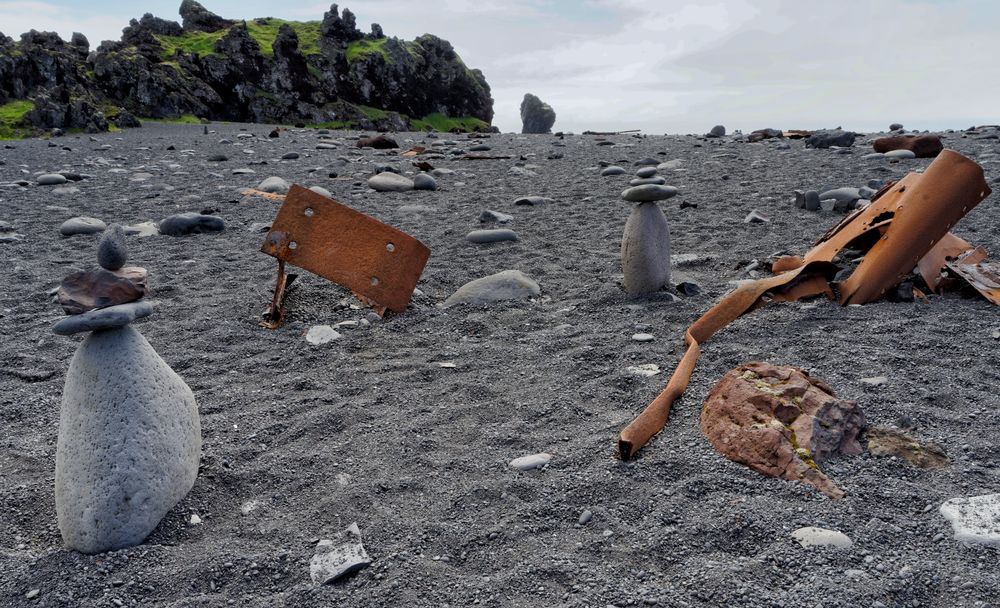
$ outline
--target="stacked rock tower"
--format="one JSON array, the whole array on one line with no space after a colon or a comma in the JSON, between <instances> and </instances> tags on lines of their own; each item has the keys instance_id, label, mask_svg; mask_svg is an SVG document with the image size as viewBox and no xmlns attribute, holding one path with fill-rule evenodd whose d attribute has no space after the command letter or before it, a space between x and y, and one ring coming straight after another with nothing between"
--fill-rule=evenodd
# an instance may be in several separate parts
<instances>
[{"instance_id":1,"label":"stacked rock tower","mask_svg":"<svg viewBox=\"0 0 1000 608\"><path fill-rule=\"evenodd\" d=\"M657 175L655 167L644 167L638 171L629 188L622 193L622 200L636 203L627 221L623 234L621 254L625 289L632 298L654 293L669 285L671 272L670 263L670 244L669 223L656 201L671 199L679 192L675 187L664 185L665 180Z\"/></svg>"},{"instance_id":2,"label":"stacked rock tower","mask_svg":"<svg viewBox=\"0 0 1000 608\"><path fill-rule=\"evenodd\" d=\"M121 226L113 225L103 234L98 251L100 267L66 276L57 297L68 316L56 323L52 331L61 336L89 332L74 354L66 378L61 409L56 460L55 491L58 525L66 545L83 553L96 553L138 545L150 534L166 513L190 491L197 475L201 448L200 420L194 395L182 379L165 363L130 322L151 315L154 307L145 299L147 274L144 268L124 267L127 259L124 235Z\"/></svg>"}]
</instances>

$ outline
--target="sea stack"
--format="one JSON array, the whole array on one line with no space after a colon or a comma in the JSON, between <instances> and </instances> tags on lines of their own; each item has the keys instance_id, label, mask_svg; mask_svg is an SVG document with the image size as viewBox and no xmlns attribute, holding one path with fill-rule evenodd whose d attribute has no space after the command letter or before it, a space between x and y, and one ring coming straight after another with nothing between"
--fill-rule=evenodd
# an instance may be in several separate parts
<instances>
[{"instance_id":1,"label":"sea stack","mask_svg":"<svg viewBox=\"0 0 1000 608\"><path fill-rule=\"evenodd\" d=\"M668 221L656 201L669 199L678 193L677 188L651 183L628 188L622 194L622 200L636 203L626 223L622 240L622 262L625 290L633 298L657 292L670 283L670 239Z\"/></svg>"},{"instance_id":2,"label":"sea stack","mask_svg":"<svg viewBox=\"0 0 1000 608\"><path fill-rule=\"evenodd\" d=\"M69 275L59 290L59 299L68 316L57 322L52 331L61 335L89 332L72 358L64 386L56 456L55 494L58 525L67 547L90 554L139 545L193 486L200 461L201 437L197 405L192 391L130 323L153 313L152 305L142 298L146 291L146 270L124 266L126 255L123 231L112 225L100 242L98 259L104 267Z\"/></svg>"}]
</instances>

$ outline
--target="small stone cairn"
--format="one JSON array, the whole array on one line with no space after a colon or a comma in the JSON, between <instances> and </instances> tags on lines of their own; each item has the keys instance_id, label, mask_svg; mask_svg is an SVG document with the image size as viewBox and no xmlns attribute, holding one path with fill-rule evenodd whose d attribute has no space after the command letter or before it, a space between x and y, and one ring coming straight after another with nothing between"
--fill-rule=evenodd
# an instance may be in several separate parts
<instances>
[{"instance_id":1,"label":"small stone cairn","mask_svg":"<svg viewBox=\"0 0 1000 608\"><path fill-rule=\"evenodd\" d=\"M166 514L190 491L197 475L201 448L200 418L193 392L130 324L153 313L153 307L146 299L147 270L137 267L126 267L127 254L122 227L112 224L102 236L97 253L100 267L67 275L58 292L58 300L67 315L52 327L56 335L88 334L75 352L65 380L56 453L55 497L58 525L65 543L73 549L90 554L140 545Z\"/></svg>"},{"instance_id":2,"label":"small stone cairn","mask_svg":"<svg viewBox=\"0 0 1000 608\"><path fill-rule=\"evenodd\" d=\"M622 200L636 203L626 223L623 235L621 252L625 290L632 298L655 293L670 283L670 238L668 221L656 201L668 199L678 194L678 190L671 186L664 185L665 179L656 175L656 167L644 167L639 169L629 188L622 192Z\"/></svg>"}]
</instances>

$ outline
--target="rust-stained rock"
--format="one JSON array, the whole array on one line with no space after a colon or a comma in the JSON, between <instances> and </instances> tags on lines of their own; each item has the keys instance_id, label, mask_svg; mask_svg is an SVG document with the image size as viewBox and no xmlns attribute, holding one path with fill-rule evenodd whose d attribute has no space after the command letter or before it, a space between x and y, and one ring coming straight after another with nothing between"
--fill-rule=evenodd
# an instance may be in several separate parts
<instances>
[{"instance_id":1,"label":"rust-stained rock","mask_svg":"<svg viewBox=\"0 0 1000 608\"><path fill-rule=\"evenodd\" d=\"M910 464L918 468L933 469L943 468L949 465L949 461L943 449L935 444L927 442L921 442L896 429L888 428L872 428L867 430L868 448L871 454L877 456L895 456L905 460Z\"/></svg>"},{"instance_id":2,"label":"rust-stained rock","mask_svg":"<svg viewBox=\"0 0 1000 608\"><path fill-rule=\"evenodd\" d=\"M374 137L358 139L357 144L357 148L370 147L376 149L396 149L400 147L395 140L384 135L379 135Z\"/></svg>"},{"instance_id":3,"label":"rust-stained rock","mask_svg":"<svg viewBox=\"0 0 1000 608\"><path fill-rule=\"evenodd\" d=\"M146 294L147 269L137 267L127 267L114 271L99 268L72 273L63 280L57 293L58 302L66 313L70 315L81 314L90 310L136 301Z\"/></svg>"},{"instance_id":4,"label":"rust-stained rock","mask_svg":"<svg viewBox=\"0 0 1000 608\"><path fill-rule=\"evenodd\" d=\"M909 150L913 152L917 158L932 158L937 156L944 148L939 135L933 135L910 136L896 136L880 138L874 141L873 146L875 152L883 153L895 150Z\"/></svg>"},{"instance_id":5,"label":"rust-stained rock","mask_svg":"<svg viewBox=\"0 0 1000 608\"><path fill-rule=\"evenodd\" d=\"M855 402L838 399L828 385L797 368L752 361L728 372L708 394L701 416L701 430L717 450L727 457L766 475L801 481L812 486L832 498L841 498L845 493L819 469L819 462L841 454L854 455L862 451L856 438L865 425L865 417Z\"/></svg>"}]
</instances>

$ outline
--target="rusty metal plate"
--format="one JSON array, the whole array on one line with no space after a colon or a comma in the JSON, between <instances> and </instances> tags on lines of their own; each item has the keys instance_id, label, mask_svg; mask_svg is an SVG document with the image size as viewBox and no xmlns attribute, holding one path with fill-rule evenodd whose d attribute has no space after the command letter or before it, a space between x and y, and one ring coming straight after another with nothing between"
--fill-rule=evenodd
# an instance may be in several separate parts
<instances>
[{"instance_id":1,"label":"rusty metal plate","mask_svg":"<svg viewBox=\"0 0 1000 608\"><path fill-rule=\"evenodd\" d=\"M430 250L423 243L401 231L301 186L293 184L266 237L261 251L278 259L307 270L350 289L365 299L396 312L405 310L430 255Z\"/></svg>"},{"instance_id":2,"label":"rusty metal plate","mask_svg":"<svg viewBox=\"0 0 1000 608\"><path fill-rule=\"evenodd\" d=\"M947 263L947 267L967 281L969 285L994 304L1000 305L1000 264L986 260L986 251L980 247L967 252L957 260Z\"/></svg>"}]
</instances>

